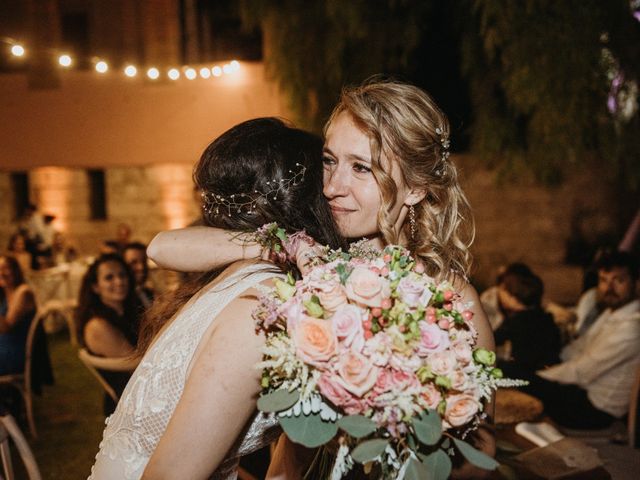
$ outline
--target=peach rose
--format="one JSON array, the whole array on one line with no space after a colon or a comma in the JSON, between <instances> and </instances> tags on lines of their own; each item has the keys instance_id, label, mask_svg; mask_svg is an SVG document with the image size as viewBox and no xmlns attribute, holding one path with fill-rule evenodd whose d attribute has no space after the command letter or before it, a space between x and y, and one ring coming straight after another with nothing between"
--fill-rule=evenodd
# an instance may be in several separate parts
<instances>
[{"instance_id":1,"label":"peach rose","mask_svg":"<svg viewBox=\"0 0 640 480\"><path fill-rule=\"evenodd\" d=\"M326 320L309 317L306 317L299 321L293 335L297 355L305 362L320 368L325 367L327 362L337 353L338 342L331 322Z\"/></svg>"},{"instance_id":2,"label":"peach rose","mask_svg":"<svg viewBox=\"0 0 640 480\"><path fill-rule=\"evenodd\" d=\"M368 358L361 354L352 350L348 350L342 354L337 363L337 372L339 376L336 380L341 386L358 397L361 397L373 387L376 381L378 372L378 368L372 365Z\"/></svg>"},{"instance_id":3,"label":"peach rose","mask_svg":"<svg viewBox=\"0 0 640 480\"><path fill-rule=\"evenodd\" d=\"M421 392L421 397L425 402L428 408L432 409L436 409L442 399L442 396L439 390L431 383L427 383L423 388Z\"/></svg>"},{"instance_id":4,"label":"peach rose","mask_svg":"<svg viewBox=\"0 0 640 480\"><path fill-rule=\"evenodd\" d=\"M323 308L326 312L331 313L335 312L339 307L347 302L347 299L344 288L338 281L320 283L316 286L316 290L315 292L318 297Z\"/></svg>"},{"instance_id":5,"label":"peach rose","mask_svg":"<svg viewBox=\"0 0 640 480\"><path fill-rule=\"evenodd\" d=\"M346 283L346 294L348 298L360 304L371 307L381 307L382 299L390 296L390 288L387 281L368 268L357 266L351 273Z\"/></svg>"},{"instance_id":6,"label":"peach rose","mask_svg":"<svg viewBox=\"0 0 640 480\"><path fill-rule=\"evenodd\" d=\"M331 318L337 336L346 347L350 347L358 352L362 351L365 342L362 318L362 312L360 308L354 305L346 304L339 307Z\"/></svg>"},{"instance_id":7,"label":"peach rose","mask_svg":"<svg viewBox=\"0 0 640 480\"><path fill-rule=\"evenodd\" d=\"M445 419L452 427L459 427L469 422L480 409L480 403L473 397L467 394L451 395L446 401Z\"/></svg>"},{"instance_id":8,"label":"peach rose","mask_svg":"<svg viewBox=\"0 0 640 480\"><path fill-rule=\"evenodd\" d=\"M461 341L459 342L455 342L451 347L456 357L461 364L466 365L470 363L472 358L472 351L470 346L467 342Z\"/></svg>"},{"instance_id":9,"label":"peach rose","mask_svg":"<svg viewBox=\"0 0 640 480\"><path fill-rule=\"evenodd\" d=\"M460 391L465 390L467 383L467 376L464 372L460 370L456 370L450 375L452 388Z\"/></svg>"},{"instance_id":10,"label":"peach rose","mask_svg":"<svg viewBox=\"0 0 640 480\"><path fill-rule=\"evenodd\" d=\"M432 354L429 358L429 364L433 373L437 375L446 376L453 372L457 362L455 356L452 352L448 351L442 351Z\"/></svg>"}]
</instances>

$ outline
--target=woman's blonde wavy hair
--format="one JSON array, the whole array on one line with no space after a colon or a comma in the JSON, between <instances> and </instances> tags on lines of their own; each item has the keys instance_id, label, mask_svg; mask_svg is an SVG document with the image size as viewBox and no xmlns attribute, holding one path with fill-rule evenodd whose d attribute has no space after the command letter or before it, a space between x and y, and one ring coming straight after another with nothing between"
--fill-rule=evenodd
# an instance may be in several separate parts
<instances>
[{"instance_id":1,"label":"woman's blonde wavy hair","mask_svg":"<svg viewBox=\"0 0 640 480\"><path fill-rule=\"evenodd\" d=\"M425 263L427 273L439 279L450 278L454 275L467 277L470 271L471 259L469 248L474 238L475 226L469 203L459 183L457 169L449 159L441 140L449 137L449 124L447 118L427 93L415 86L395 81L381 81L374 78L359 86L345 88L325 127L325 132L338 115L344 112L349 113L358 127L370 138L373 174L380 187L382 206L378 214L378 226L386 242L390 244L399 244L401 232L396 232L389 214L397 200L397 187L389 171L389 165L384 163L382 155L398 163L404 181L409 188L426 190L426 197L415 206L416 232L412 239L408 216L402 228L409 243L408 248ZM443 133L436 133L437 128Z\"/></svg>"}]
</instances>

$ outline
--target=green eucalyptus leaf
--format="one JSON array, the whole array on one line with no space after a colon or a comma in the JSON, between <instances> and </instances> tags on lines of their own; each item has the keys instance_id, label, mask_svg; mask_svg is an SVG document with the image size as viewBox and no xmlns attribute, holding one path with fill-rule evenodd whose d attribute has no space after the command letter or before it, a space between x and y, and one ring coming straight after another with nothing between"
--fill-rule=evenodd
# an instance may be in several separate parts
<instances>
[{"instance_id":1,"label":"green eucalyptus leaf","mask_svg":"<svg viewBox=\"0 0 640 480\"><path fill-rule=\"evenodd\" d=\"M435 444L440 440L442 433L442 422L439 414L434 410L428 410L428 411L419 416L414 417L413 424L416 435L421 443L430 446Z\"/></svg>"},{"instance_id":2,"label":"green eucalyptus leaf","mask_svg":"<svg viewBox=\"0 0 640 480\"><path fill-rule=\"evenodd\" d=\"M338 430L336 423L323 421L319 414L302 415L295 417L280 417L279 421L285 433L291 441L305 446L308 448L316 448L330 441L336 434Z\"/></svg>"},{"instance_id":3,"label":"green eucalyptus leaf","mask_svg":"<svg viewBox=\"0 0 640 480\"><path fill-rule=\"evenodd\" d=\"M476 449L469 444L459 439L453 438L454 444L461 453L469 462L478 467L488 470L495 470L500 464L484 453Z\"/></svg>"},{"instance_id":4,"label":"green eucalyptus leaf","mask_svg":"<svg viewBox=\"0 0 640 480\"><path fill-rule=\"evenodd\" d=\"M370 434L376 430L377 426L373 421L366 417L361 415L351 415L347 416L344 416L338 420L337 425L343 430L351 436L355 438L361 438Z\"/></svg>"},{"instance_id":5,"label":"green eucalyptus leaf","mask_svg":"<svg viewBox=\"0 0 640 480\"><path fill-rule=\"evenodd\" d=\"M452 463L448 454L441 449L438 449L428 455L418 454L419 457L426 467L427 475L422 478L427 478L430 480L445 480L449 478L452 468Z\"/></svg>"},{"instance_id":6,"label":"green eucalyptus leaf","mask_svg":"<svg viewBox=\"0 0 640 480\"><path fill-rule=\"evenodd\" d=\"M351 455L354 460L359 463L365 463L373 460L383 453L388 444L388 440L377 439L361 442L353 451Z\"/></svg>"},{"instance_id":7,"label":"green eucalyptus leaf","mask_svg":"<svg viewBox=\"0 0 640 480\"><path fill-rule=\"evenodd\" d=\"M297 402L300 396L298 391L289 392L287 389L280 389L273 392L260 396L257 402L257 409L264 412L278 412L289 409L291 407Z\"/></svg>"},{"instance_id":8,"label":"green eucalyptus leaf","mask_svg":"<svg viewBox=\"0 0 640 480\"><path fill-rule=\"evenodd\" d=\"M407 467L405 471L405 480L416 480L431 479L429 472L426 465L418 459L413 457L409 458Z\"/></svg>"}]
</instances>

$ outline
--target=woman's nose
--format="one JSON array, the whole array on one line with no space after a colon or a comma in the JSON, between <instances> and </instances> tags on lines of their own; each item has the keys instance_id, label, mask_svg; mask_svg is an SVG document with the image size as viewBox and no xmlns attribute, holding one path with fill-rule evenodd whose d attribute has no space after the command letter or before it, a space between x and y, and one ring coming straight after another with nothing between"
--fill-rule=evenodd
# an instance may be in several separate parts
<instances>
[{"instance_id":1,"label":"woman's nose","mask_svg":"<svg viewBox=\"0 0 640 480\"><path fill-rule=\"evenodd\" d=\"M345 196L348 191L348 180L345 175L337 169L325 176L324 187L323 192L326 197L331 198L339 196Z\"/></svg>"}]
</instances>

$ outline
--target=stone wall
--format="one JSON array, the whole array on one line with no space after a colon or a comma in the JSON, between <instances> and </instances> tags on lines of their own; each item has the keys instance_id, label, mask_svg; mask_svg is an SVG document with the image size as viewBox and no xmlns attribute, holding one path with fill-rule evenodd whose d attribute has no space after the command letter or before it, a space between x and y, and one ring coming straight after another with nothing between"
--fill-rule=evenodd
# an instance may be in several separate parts
<instances>
[{"instance_id":1,"label":"stone wall","mask_svg":"<svg viewBox=\"0 0 640 480\"><path fill-rule=\"evenodd\" d=\"M483 167L471 156L459 156L454 159L460 167L463 185L473 209L476 223L476 239L472 248L475 259L474 281L480 288L492 284L500 266L517 261L525 262L542 277L548 298L563 304L575 303L580 293L583 272L581 268L565 264L566 245L571 233L572 225L578 225L587 241L591 243L616 231L616 222L608 206L612 204L615 193L598 175L595 170L584 169L577 171L559 187L542 187L530 179L519 178L517 182L497 182L495 173Z\"/></svg>"},{"instance_id":2,"label":"stone wall","mask_svg":"<svg viewBox=\"0 0 640 480\"><path fill-rule=\"evenodd\" d=\"M498 184L494 172L482 167L470 155L454 158L461 170L463 185L473 208L476 222L477 236L472 250L477 263L473 279L479 288L492 284L499 266L515 261L525 261L544 279L548 298L564 304L575 302L580 292L582 273L581 268L564 265L566 243L571 231L572 218L581 214L583 231L590 241L607 232L615 231L615 223L607 208L613 193L593 171L584 170L568 180L559 188L544 188L527 179ZM107 207L108 219L104 221L89 220L89 187L85 170L59 167L34 168L30 172L31 198L35 200L43 212L56 214L56 227L63 231L82 254L94 254L100 241L114 236L116 225L124 221L132 226L135 240L147 242L160 230L185 226L199 215L191 179L192 164L177 163L137 167L111 167L106 170ZM11 201L1 201L0 206L0 245L5 245L11 230ZM11 199L9 174L0 172L0 199Z\"/></svg>"}]
</instances>

